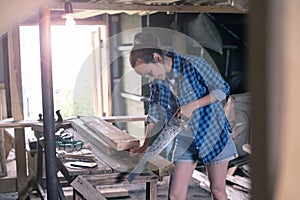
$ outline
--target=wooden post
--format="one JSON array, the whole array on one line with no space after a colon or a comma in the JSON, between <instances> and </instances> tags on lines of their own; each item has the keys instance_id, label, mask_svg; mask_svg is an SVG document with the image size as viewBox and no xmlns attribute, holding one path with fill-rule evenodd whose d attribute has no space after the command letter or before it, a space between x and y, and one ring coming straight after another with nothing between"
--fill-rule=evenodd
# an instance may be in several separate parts
<instances>
[{"instance_id":1,"label":"wooden post","mask_svg":"<svg viewBox=\"0 0 300 200\"><path fill-rule=\"evenodd\" d=\"M55 134L54 109L53 98L53 92L52 69L52 62L51 45L50 14L50 10L49 6L45 6L40 10L39 17L40 39L41 68L42 90L42 94L44 123L45 151L46 169L47 191L47 198L53 200L58 199L58 187L57 168L56 157Z\"/></svg>"},{"instance_id":2,"label":"wooden post","mask_svg":"<svg viewBox=\"0 0 300 200\"><path fill-rule=\"evenodd\" d=\"M24 119L22 101L22 88L21 67L20 44L19 29L19 25L17 24L12 25L8 34L8 40L9 62L10 86L11 90L10 91L11 97L12 117L16 120L20 120ZM28 186L27 168L26 159L25 139L25 135L24 128L14 128L15 138L15 148L17 171L17 188L19 199L25 199Z\"/></svg>"}]
</instances>

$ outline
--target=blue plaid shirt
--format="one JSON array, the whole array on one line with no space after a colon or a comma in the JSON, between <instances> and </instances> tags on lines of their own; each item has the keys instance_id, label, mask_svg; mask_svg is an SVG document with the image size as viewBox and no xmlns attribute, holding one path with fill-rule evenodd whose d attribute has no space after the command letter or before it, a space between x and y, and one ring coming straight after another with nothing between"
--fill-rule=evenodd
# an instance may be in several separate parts
<instances>
[{"instance_id":1,"label":"blue plaid shirt","mask_svg":"<svg viewBox=\"0 0 300 200\"><path fill-rule=\"evenodd\" d=\"M210 93L211 93L219 100L213 103L195 110L192 118L190 121L190 125L194 134L194 143L199 152L204 164L210 161L218 155L222 151L226 144L229 137L228 132L232 131L229 123L226 117L221 101L224 97L230 95L230 89L228 85L217 71L202 58L190 55L182 56L174 52L173 67L173 76L176 84L176 100L170 100L173 94L171 91L171 85L169 80L155 80L151 85L150 107L149 108L148 119L155 123L160 122L167 122L178 106L188 104L188 103L199 99Z\"/></svg>"}]
</instances>

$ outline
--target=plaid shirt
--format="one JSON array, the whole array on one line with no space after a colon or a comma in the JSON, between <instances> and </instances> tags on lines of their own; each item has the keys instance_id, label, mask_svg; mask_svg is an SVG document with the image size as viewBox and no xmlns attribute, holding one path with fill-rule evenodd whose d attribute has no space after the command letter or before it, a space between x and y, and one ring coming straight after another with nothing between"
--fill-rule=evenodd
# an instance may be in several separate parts
<instances>
[{"instance_id":1,"label":"plaid shirt","mask_svg":"<svg viewBox=\"0 0 300 200\"><path fill-rule=\"evenodd\" d=\"M219 101L213 103L195 110L192 118L190 121L190 125L194 134L194 143L204 163L211 161L215 157L222 151L226 144L229 136L228 133L232 131L229 123L227 119L221 102L220 101L230 94L230 89L228 84L224 80L219 73L212 68L203 58L188 55L184 56L174 53L173 66L173 75L176 87L176 101L172 101L171 98L173 94L171 91L172 85L169 80L155 80L151 85L150 107L149 108L148 119L155 123L160 122L167 122L178 106L187 104L192 101L198 100L211 92Z\"/></svg>"}]
</instances>

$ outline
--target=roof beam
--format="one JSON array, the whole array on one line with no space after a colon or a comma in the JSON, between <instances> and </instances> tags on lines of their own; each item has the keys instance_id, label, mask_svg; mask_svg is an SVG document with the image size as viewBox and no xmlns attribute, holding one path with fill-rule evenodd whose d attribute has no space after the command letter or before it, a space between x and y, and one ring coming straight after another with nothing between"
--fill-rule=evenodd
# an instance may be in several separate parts
<instances>
[{"instance_id":1,"label":"roof beam","mask_svg":"<svg viewBox=\"0 0 300 200\"><path fill-rule=\"evenodd\" d=\"M74 11L91 10L100 11L98 10L107 11L117 11L121 12L130 11L146 11L153 12L151 11L162 12L168 12L173 13L171 12L198 13L202 12L217 13L238 13L242 14L243 13L247 13L247 11L243 11L236 8L228 4L229 5L200 6L202 5L197 6L193 5L159 5L125 4L111 4L89 3L83 3L73 2L72 5ZM52 10L64 10L64 2L50 2L50 6Z\"/></svg>"}]
</instances>

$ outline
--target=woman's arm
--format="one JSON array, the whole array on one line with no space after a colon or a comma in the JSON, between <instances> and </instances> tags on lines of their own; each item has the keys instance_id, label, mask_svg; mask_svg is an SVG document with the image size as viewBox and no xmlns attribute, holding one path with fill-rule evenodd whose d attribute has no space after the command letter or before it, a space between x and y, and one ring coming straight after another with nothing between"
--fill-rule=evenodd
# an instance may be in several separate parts
<instances>
[{"instance_id":1,"label":"woman's arm","mask_svg":"<svg viewBox=\"0 0 300 200\"><path fill-rule=\"evenodd\" d=\"M190 118L195 110L196 110L204 106L208 105L217 101L217 100L214 95L213 96L210 92L209 94L197 100L191 102L187 104L182 106L180 112L179 111L179 116L183 116L187 118Z\"/></svg>"},{"instance_id":2,"label":"woman's arm","mask_svg":"<svg viewBox=\"0 0 300 200\"><path fill-rule=\"evenodd\" d=\"M151 122L147 124L146 134L144 142L142 146L140 147L135 148L131 149L130 150L131 153L142 153L146 151L147 147L148 147L152 137L155 136L153 135L159 133L157 132L156 132L157 127L155 123Z\"/></svg>"}]
</instances>

